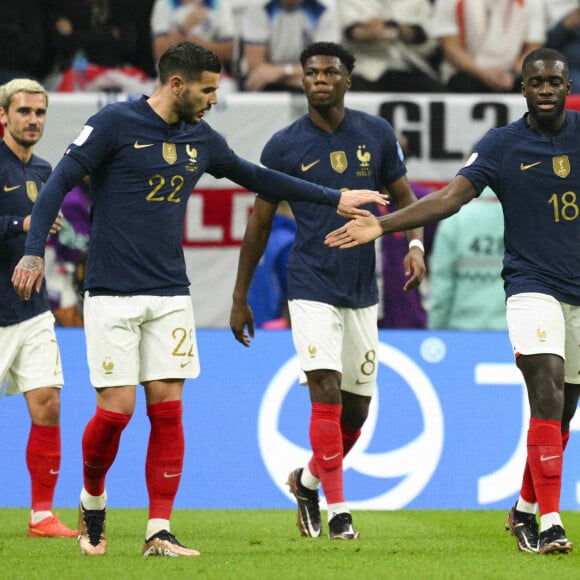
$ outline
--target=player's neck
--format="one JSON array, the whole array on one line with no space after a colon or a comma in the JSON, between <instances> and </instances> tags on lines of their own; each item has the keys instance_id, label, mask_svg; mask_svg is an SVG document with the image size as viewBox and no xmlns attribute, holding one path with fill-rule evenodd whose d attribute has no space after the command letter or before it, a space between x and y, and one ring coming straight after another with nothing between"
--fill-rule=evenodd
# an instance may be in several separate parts
<instances>
[{"instance_id":1,"label":"player's neck","mask_svg":"<svg viewBox=\"0 0 580 580\"><path fill-rule=\"evenodd\" d=\"M548 124L543 124L539 123L537 119L532 115L528 112L526 116L527 121L530 126L539 131L547 135L554 136L558 134L565 122L566 117L564 112L554 120Z\"/></svg>"},{"instance_id":2,"label":"player's neck","mask_svg":"<svg viewBox=\"0 0 580 580\"><path fill-rule=\"evenodd\" d=\"M4 142L9 149L17 156L22 163L28 163L33 155L33 145L23 145L14 140L14 138L8 133L6 133L3 138Z\"/></svg>"},{"instance_id":3,"label":"player's neck","mask_svg":"<svg viewBox=\"0 0 580 580\"><path fill-rule=\"evenodd\" d=\"M173 103L169 103L162 93L158 90L153 93L153 95L147 99L147 102L154 112L166 122L171 125L175 123L179 120L178 116L175 112L173 105Z\"/></svg>"},{"instance_id":4,"label":"player's neck","mask_svg":"<svg viewBox=\"0 0 580 580\"><path fill-rule=\"evenodd\" d=\"M309 116L312 122L321 129L327 132L332 133L340 126L345 116L345 111L344 106L318 109L311 106L309 108Z\"/></svg>"}]
</instances>

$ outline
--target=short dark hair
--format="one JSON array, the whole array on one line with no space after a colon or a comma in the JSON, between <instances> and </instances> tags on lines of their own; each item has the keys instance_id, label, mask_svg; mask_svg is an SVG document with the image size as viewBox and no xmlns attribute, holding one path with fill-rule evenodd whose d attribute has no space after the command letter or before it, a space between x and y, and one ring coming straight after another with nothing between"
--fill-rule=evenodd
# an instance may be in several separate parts
<instances>
[{"instance_id":1,"label":"short dark hair","mask_svg":"<svg viewBox=\"0 0 580 580\"><path fill-rule=\"evenodd\" d=\"M158 73L161 84L166 84L173 74L180 74L187 80L198 80L203 72L207 71L215 73L221 73L221 63L218 57L211 51L197 44L190 42L180 42L169 47L160 58L158 65Z\"/></svg>"},{"instance_id":2,"label":"short dark hair","mask_svg":"<svg viewBox=\"0 0 580 580\"><path fill-rule=\"evenodd\" d=\"M546 47L541 47L530 52L525 58L522 64L522 74L528 65L538 60L555 61L561 61L564 65L564 71L569 78L569 64L567 59L563 53L555 49Z\"/></svg>"},{"instance_id":3,"label":"short dark hair","mask_svg":"<svg viewBox=\"0 0 580 580\"><path fill-rule=\"evenodd\" d=\"M303 68L304 68L306 61L313 56L333 56L339 58L339 59L350 75L354 69L355 61L355 57L346 49L340 45L332 42L319 42L308 45L302 52L300 56L300 62Z\"/></svg>"}]
</instances>

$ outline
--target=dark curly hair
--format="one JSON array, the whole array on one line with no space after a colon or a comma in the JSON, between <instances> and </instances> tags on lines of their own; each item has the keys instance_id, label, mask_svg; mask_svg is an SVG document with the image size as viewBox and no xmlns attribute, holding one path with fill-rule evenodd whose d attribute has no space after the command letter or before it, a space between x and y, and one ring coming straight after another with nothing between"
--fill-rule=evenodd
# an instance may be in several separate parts
<instances>
[{"instance_id":1,"label":"dark curly hair","mask_svg":"<svg viewBox=\"0 0 580 580\"><path fill-rule=\"evenodd\" d=\"M302 52L300 56L300 62L303 68L308 59L314 56L333 56L338 58L346 69L349 75L352 73L355 63L355 57L350 52L340 45L332 42L318 42L308 45Z\"/></svg>"},{"instance_id":2,"label":"dark curly hair","mask_svg":"<svg viewBox=\"0 0 580 580\"><path fill-rule=\"evenodd\" d=\"M187 80L199 80L203 72L206 71L217 73L221 73L221 63L218 57L211 51L197 44L190 42L180 42L169 47L161 57L158 64L158 73L161 84L167 83L173 74L178 74L183 76Z\"/></svg>"}]
</instances>

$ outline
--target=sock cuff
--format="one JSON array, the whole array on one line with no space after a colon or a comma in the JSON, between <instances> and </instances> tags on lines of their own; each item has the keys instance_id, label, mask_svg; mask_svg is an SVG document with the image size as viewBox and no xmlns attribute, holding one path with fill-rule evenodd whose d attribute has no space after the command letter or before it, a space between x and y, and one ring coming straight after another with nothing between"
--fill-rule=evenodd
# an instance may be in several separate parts
<instances>
[{"instance_id":1,"label":"sock cuff","mask_svg":"<svg viewBox=\"0 0 580 580\"><path fill-rule=\"evenodd\" d=\"M343 435L349 438L357 438L361 433L361 429L359 428L355 428L341 421L340 424Z\"/></svg>"},{"instance_id":2,"label":"sock cuff","mask_svg":"<svg viewBox=\"0 0 580 580\"><path fill-rule=\"evenodd\" d=\"M182 400L171 400L147 405L147 415L150 417L157 417L166 418L181 417L183 410Z\"/></svg>"},{"instance_id":3,"label":"sock cuff","mask_svg":"<svg viewBox=\"0 0 580 580\"><path fill-rule=\"evenodd\" d=\"M95 416L104 421L108 423L117 423L122 425L123 427L127 425L130 420L132 415L128 414L122 413L106 410L98 406L97 405Z\"/></svg>"},{"instance_id":4,"label":"sock cuff","mask_svg":"<svg viewBox=\"0 0 580 580\"><path fill-rule=\"evenodd\" d=\"M537 419L531 418L528 433L528 444L534 445L551 446L562 446L561 421Z\"/></svg>"},{"instance_id":5,"label":"sock cuff","mask_svg":"<svg viewBox=\"0 0 580 580\"><path fill-rule=\"evenodd\" d=\"M332 421L339 421L342 413L342 404L332 404L316 402L312 402L312 416L321 419Z\"/></svg>"},{"instance_id":6,"label":"sock cuff","mask_svg":"<svg viewBox=\"0 0 580 580\"><path fill-rule=\"evenodd\" d=\"M61 433L59 425L53 426L44 426L32 423L29 434L28 445L33 447L35 450L52 452L56 451L60 454L60 448L61 442L60 433Z\"/></svg>"}]
</instances>

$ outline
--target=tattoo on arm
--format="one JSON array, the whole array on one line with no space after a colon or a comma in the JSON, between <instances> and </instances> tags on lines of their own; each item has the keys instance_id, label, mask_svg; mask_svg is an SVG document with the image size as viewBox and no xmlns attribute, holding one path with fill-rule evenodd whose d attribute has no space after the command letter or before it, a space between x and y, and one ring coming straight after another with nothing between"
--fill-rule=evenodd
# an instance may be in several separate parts
<instances>
[{"instance_id":1,"label":"tattoo on arm","mask_svg":"<svg viewBox=\"0 0 580 580\"><path fill-rule=\"evenodd\" d=\"M23 268L30 271L37 272L42 271L42 265L43 259L37 256L26 256L26 258L22 265Z\"/></svg>"}]
</instances>

